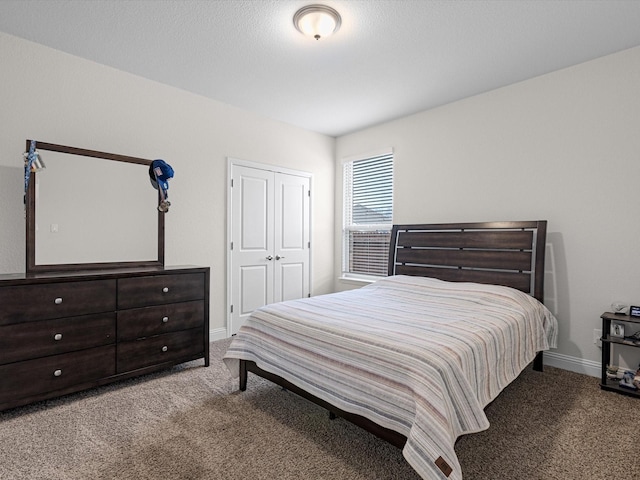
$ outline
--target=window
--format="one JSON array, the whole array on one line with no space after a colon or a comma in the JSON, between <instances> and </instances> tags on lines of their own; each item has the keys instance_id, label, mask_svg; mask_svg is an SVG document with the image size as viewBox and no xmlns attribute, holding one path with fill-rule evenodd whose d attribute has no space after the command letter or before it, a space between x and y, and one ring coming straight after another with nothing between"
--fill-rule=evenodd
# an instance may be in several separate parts
<instances>
[{"instance_id":1,"label":"window","mask_svg":"<svg viewBox=\"0 0 640 480\"><path fill-rule=\"evenodd\" d=\"M389 150L386 153L362 159L345 162L343 168L344 196L343 261L343 276L365 278L387 276L388 268L389 244L392 225L393 201L393 154Z\"/></svg>"}]
</instances>

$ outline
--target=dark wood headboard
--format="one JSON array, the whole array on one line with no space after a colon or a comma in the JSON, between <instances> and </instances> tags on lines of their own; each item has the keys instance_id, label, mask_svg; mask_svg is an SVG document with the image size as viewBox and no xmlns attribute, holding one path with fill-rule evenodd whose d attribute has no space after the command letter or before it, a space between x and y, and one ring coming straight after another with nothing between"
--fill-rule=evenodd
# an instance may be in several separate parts
<instances>
[{"instance_id":1,"label":"dark wood headboard","mask_svg":"<svg viewBox=\"0 0 640 480\"><path fill-rule=\"evenodd\" d=\"M432 277L448 281L464 281L508 286L526 292L542 302L544 294L544 274L547 221L516 221L504 222L394 225L392 229L388 275L407 275Z\"/></svg>"}]
</instances>

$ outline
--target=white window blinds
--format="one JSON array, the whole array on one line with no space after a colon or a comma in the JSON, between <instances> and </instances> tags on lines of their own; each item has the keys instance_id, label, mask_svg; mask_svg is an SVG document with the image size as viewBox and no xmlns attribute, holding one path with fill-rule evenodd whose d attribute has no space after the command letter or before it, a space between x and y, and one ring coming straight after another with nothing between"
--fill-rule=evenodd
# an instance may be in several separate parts
<instances>
[{"instance_id":1,"label":"white window blinds","mask_svg":"<svg viewBox=\"0 0 640 480\"><path fill-rule=\"evenodd\" d=\"M386 276L388 267L389 242L392 225L393 201L393 153L385 154L344 163L344 192L343 269L343 275L366 276Z\"/></svg>"}]
</instances>

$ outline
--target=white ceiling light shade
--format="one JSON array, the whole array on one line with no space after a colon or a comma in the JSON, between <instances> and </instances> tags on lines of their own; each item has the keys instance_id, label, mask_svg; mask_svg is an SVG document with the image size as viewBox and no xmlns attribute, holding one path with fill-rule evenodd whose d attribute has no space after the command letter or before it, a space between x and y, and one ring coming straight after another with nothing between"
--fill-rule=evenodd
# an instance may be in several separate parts
<instances>
[{"instance_id":1,"label":"white ceiling light shade","mask_svg":"<svg viewBox=\"0 0 640 480\"><path fill-rule=\"evenodd\" d=\"M293 22L296 29L305 35L315 38L317 40L331 35L339 30L341 23L341 18L338 12L334 9L325 5L314 4L302 8L297 11L293 18Z\"/></svg>"}]
</instances>

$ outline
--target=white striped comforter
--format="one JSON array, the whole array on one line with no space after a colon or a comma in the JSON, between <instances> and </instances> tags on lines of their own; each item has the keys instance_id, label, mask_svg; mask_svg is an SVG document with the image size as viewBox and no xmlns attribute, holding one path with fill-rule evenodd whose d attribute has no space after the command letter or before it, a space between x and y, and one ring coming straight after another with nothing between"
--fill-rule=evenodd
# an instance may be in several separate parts
<instances>
[{"instance_id":1,"label":"white striped comforter","mask_svg":"<svg viewBox=\"0 0 640 480\"><path fill-rule=\"evenodd\" d=\"M525 293L505 287L467 283L454 283L421 277L395 276L381 280L361 289L268 305L253 313L234 338L224 359L232 373L238 374L238 359L255 361L258 366L283 378L343 410L361 415L408 438L402 454L423 479L462 479L462 472L454 450L454 443L460 435L488 429L489 423L483 410L533 359L537 351L556 347L557 322L551 313L539 302ZM435 463L440 456L452 470L448 478Z\"/></svg>"}]
</instances>

